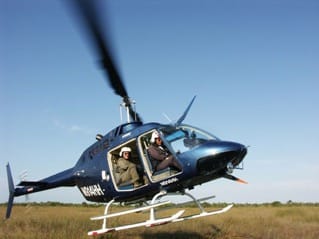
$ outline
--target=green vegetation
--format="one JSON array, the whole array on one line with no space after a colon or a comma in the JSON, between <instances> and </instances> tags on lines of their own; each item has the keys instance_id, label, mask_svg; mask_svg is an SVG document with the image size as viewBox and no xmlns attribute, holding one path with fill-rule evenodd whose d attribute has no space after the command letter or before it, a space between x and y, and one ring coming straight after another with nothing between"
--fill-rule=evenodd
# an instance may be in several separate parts
<instances>
[{"instance_id":1,"label":"green vegetation","mask_svg":"<svg viewBox=\"0 0 319 239\"><path fill-rule=\"evenodd\" d=\"M191 238L200 239L260 238L271 239L278 238L282 239L287 238L305 238L310 239L315 238L319 238L319 203L298 203L288 202L286 203L274 202L263 204L242 204L236 205L228 212L224 214L150 228L143 227L126 231L114 232L98 238L104 239L108 238L121 239L131 238L134 239L145 239L149 238L160 239L168 238L173 239ZM102 221L90 221L89 218L103 213L104 209L104 205L81 203L83 204L64 204L53 202L42 203L20 204L14 205L11 218L0 223L0 238L5 239L52 239L62 239L88 238L87 232L101 227ZM137 213L110 220L109 223L113 226L131 223L146 220L149 214L144 213ZM169 215L176 211L175 207L159 212L158 215ZM208 211L224 206L224 204L206 204ZM187 207L186 215L196 213L198 209L191 207ZM0 215L5 215L6 205L3 203L0 207ZM119 206L112 208L113 211L123 210L123 207Z\"/></svg>"}]
</instances>

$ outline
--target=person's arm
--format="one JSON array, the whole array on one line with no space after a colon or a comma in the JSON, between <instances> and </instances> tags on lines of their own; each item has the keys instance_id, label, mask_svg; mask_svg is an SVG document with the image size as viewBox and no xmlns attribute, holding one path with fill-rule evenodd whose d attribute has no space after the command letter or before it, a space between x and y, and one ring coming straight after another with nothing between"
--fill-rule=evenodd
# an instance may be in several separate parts
<instances>
[{"instance_id":1,"label":"person's arm","mask_svg":"<svg viewBox=\"0 0 319 239\"><path fill-rule=\"evenodd\" d=\"M156 160L162 161L166 159L167 155L163 153L161 153L161 151L154 146L150 146L152 147L149 147L148 151L151 157Z\"/></svg>"}]
</instances>

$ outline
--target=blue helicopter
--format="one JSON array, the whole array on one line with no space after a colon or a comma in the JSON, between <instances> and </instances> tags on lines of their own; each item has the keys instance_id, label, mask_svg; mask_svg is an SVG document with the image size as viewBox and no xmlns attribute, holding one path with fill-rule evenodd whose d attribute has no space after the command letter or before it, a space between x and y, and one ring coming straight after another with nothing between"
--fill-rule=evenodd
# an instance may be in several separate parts
<instances>
[{"instance_id":1,"label":"blue helicopter","mask_svg":"<svg viewBox=\"0 0 319 239\"><path fill-rule=\"evenodd\" d=\"M94 1L79 0L74 2L74 6L83 21L86 30L101 61L109 83L114 92L123 99L122 107L127 116L127 123L118 126L104 135L98 134L96 138L96 142L87 148L73 167L38 181L22 181L15 187L10 167L7 163L7 171L9 190L9 197L6 218L10 218L13 202L15 197L59 187L72 187L77 186L85 199L92 202L106 203L104 214L90 219L103 221L101 229L90 231L87 235L97 235L109 232L129 229L143 226L148 227L218 214L228 211L232 206L231 204L219 210L208 212L201 206L200 201L207 200L213 197L198 199L185 190L191 190L196 186L220 178L225 178L244 183L246 182L232 175L234 169L242 168L242 162L247 152L247 147L239 143L222 140L200 128L189 125L183 123L195 99L193 98L185 111L177 121L171 124L151 123L143 123L142 119L136 111L134 103L129 96L110 52L110 41L104 36ZM171 202L160 200L169 195L186 195L199 207L199 213L191 216L183 216L184 210L179 211L171 216L163 218L156 218L155 209ZM155 136L162 141L162 146L170 157L177 161L180 166L178 169L172 165L159 169L156 160L149 151L150 147L154 144ZM107 227L107 219L142 211L149 211L149 220L113 227ZM135 165L138 178L134 180L121 180L121 174L118 170L119 159L123 156L123 148L129 149L130 155L130 163ZM110 206L117 203L140 205L134 208L115 213L109 213Z\"/></svg>"}]
</instances>

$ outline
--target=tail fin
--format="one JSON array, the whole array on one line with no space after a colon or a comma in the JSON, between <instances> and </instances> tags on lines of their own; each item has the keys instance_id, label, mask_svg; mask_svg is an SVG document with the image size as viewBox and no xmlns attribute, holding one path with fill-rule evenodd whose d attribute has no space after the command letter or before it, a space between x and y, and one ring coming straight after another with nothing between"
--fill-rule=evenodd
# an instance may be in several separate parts
<instances>
[{"instance_id":1,"label":"tail fin","mask_svg":"<svg viewBox=\"0 0 319 239\"><path fill-rule=\"evenodd\" d=\"M7 209L5 217L7 220L10 217L13 204L14 199L14 195L15 189L14 184L10 167L9 162L6 166L7 172L8 183L9 191L9 197L8 202Z\"/></svg>"}]
</instances>

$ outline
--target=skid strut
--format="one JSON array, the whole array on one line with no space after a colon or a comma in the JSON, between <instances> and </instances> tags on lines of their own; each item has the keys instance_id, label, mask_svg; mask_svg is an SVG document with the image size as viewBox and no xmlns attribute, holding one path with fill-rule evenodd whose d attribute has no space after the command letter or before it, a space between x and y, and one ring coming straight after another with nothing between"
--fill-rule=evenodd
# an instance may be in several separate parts
<instances>
[{"instance_id":1,"label":"skid strut","mask_svg":"<svg viewBox=\"0 0 319 239\"><path fill-rule=\"evenodd\" d=\"M88 235L93 236L115 231L125 230L138 227L149 227L161 225L168 223L179 222L185 220L193 219L206 216L223 213L229 210L233 205L229 205L222 209L216 211L208 212L203 208L199 201L206 200L214 197L214 196L201 199L197 199L189 193L183 192L169 193L165 191L161 191L153 196L150 204L148 205L120 212L108 214L110 207L115 201L114 199L107 203L104 211L104 215L91 218L91 220L103 220L102 228L98 230L88 232ZM185 210L180 210L176 213L169 217L161 218L156 218L155 209L161 206L166 205L172 203L169 201L155 202L165 196L169 196L171 195L184 195L190 197L200 210L199 214L189 216L181 217ZM149 211L150 214L149 219L143 222L108 228L107 225L107 219L110 218L138 212L142 212L143 211Z\"/></svg>"}]
</instances>

